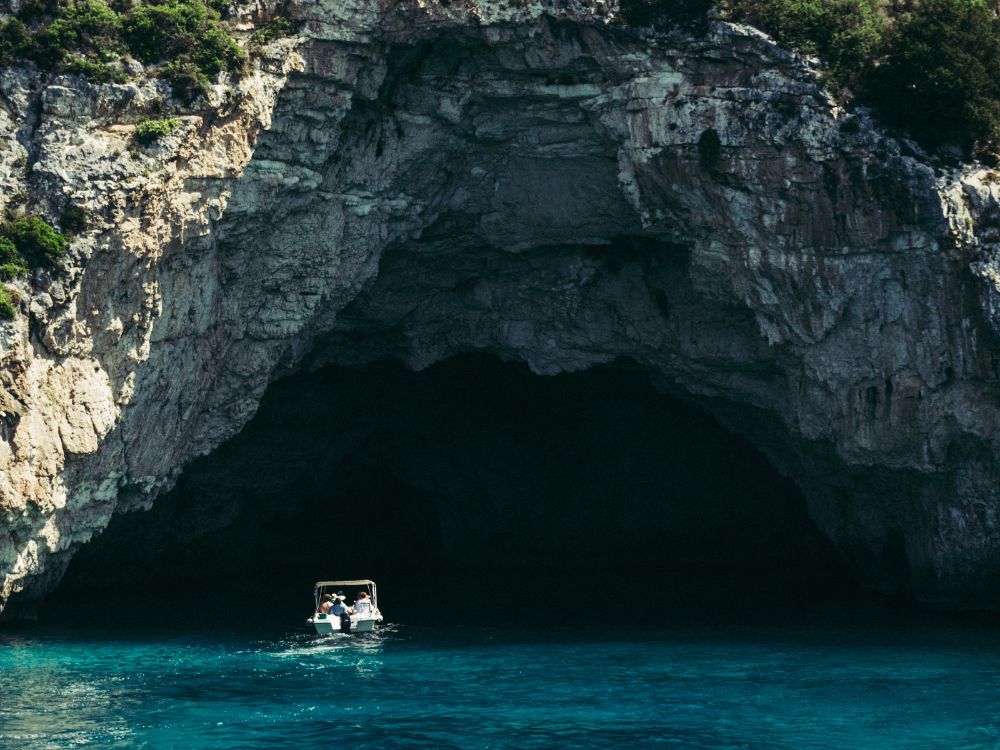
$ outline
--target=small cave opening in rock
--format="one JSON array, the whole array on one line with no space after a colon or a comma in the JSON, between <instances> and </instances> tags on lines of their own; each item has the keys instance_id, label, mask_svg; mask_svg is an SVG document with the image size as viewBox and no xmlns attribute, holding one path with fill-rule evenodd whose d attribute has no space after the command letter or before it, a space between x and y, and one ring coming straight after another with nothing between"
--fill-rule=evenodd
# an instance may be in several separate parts
<instances>
[{"instance_id":1,"label":"small cave opening in rock","mask_svg":"<svg viewBox=\"0 0 1000 750\"><path fill-rule=\"evenodd\" d=\"M251 596L256 610L276 606L297 614L309 605L311 583L316 579L370 577L379 582L384 607L396 613L424 608L441 590L460 590L469 611L509 611L513 597L543 596L556 612L577 609L583 600L627 598L646 615L695 601L725 608L740 600L787 603L856 591L856 581L837 552L809 519L801 492L744 439L724 429L704 410L657 390L635 365L622 361L580 372L547 376L485 354L459 355L415 373L394 360L359 367L328 366L282 379L270 387L257 414L237 436L186 468L173 491L157 499L151 510L117 515L104 534L78 552L49 608L70 600L131 602L175 595L222 603Z\"/></svg>"}]
</instances>

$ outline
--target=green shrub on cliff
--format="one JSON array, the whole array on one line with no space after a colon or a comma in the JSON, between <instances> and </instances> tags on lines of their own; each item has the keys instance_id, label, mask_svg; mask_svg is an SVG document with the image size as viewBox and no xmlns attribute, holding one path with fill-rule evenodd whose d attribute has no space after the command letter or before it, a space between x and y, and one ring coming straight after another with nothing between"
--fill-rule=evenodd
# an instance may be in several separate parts
<instances>
[{"instance_id":1,"label":"green shrub on cliff","mask_svg":"<svg viewBox=\"0 0 1000 750\"><path fill-rule=\"evenodd\" d=\"M188 104L207 91L211 78L223 71L238 72L247 60L243 51L222 24L219 12L200 0L161 0L136 7L124 23L125 36L132 54L145 63L169 62L163 72L177 97Z\"/></svg>"},{"instance_id":2,"label":"green shrub on cliff","mask_svg":"<svg viewBox=\"0 0 1000 750\"><path fill-rule=\"evenodd\" d=\"M15 58L24 55L31 42L31 35L27 26L19 18L12 18L0 24L0 66L6 66Z\"/></svg>"},{"instance_id":3,"label":"green shrub on cliff","mask_svg":"<svg viewBox=\"0 0 1000 750\"><path fill-rule=\"evenodd\" d=\"M65 252L67 242L65 237L38 216L28 216L0 224L0 282L13 280L27 275L33 267L50 265ZM9 290L0 283L0 318L10 320L16 316L16 306Z\"/></svg>"},{"instance_id":4,"label":"green shrub on cliff","mask_svg":"<svg viewBox=\"0 0 1000 750\"><path fill-rule=\"evenodd\" d=\"M222 26L219 13L200 0L163 0L136 7L125 21L124 29L129 48L138 59L146 63L155 63L165 61L191 61L203 74L212 75L222 71L238 71L245 59L245 55L233 38Z\"/></svg>"},{"instance_id":5,"label":"green shrub on cliff","mask_svg":"<svg viewBox=\"0 0 1000 750\"><path fill-rule=\"evenodd\" d=\"M0 66L17 59L32 60L44 70L79 74L94 82L121 81L125 74L109 64L129 53L146 64L166 64L165 75L178 95L188 103L206 90L212 77L223 71L239 72L247 57L224 23L215 5L204 0L147 0L133 4L130 0L116 0L110 5L102 0L28 0L16 17L0 24ZM266 33L278 33L278 26Z\"/></svg>"},{"instance_id":6,"label":"green shrub on cliff","mask_svg":"<svg viewBox=\"0 0 1000 750\"><path fill-rule=\"evenodd\" d=\"M289 36L294 30L294 25L291 20L283 17L276 17L255 31L250 38L253 43L263 45L282 37Z\"/></svg>"},{"instance_id":7,"label":"green shrub on cliff","mask_svg":"<svg viewBox=\"0 0 1000 750\"><path fill-rule=\"evenodd\" d=\"M32 268L43 266L51 266L57 258L64 254L67 244L67 239L39 216L26 216L0 224L0 282L11 281L29 274ZM9 320L15 317L16 311L15 301L8 289L0 283L0 318Z\"/></svg>"},{"instance_id":8,"label":"green shrub on cliff","mask_svg":"<svg viewBox=\"0 0 1000 750\"><path fill-rule=\"evenodd\" d=\"M196 39L209 21L209 9L202 3L188 0L168 1L135 7L124 24L125 37L133 54L144 63L155 63L165 59L174 59L192 52L196 44Z\"/></svg>"},{"instance_id":9,"label":"green shrub on cliff","mask_svg":"<svg viewBox=\"0 0 1000 750\"><path fill-rule=\"evenodd\" d=\"M773 34L780 43L820 57L827 63L828 79L835 89L851 91L862 102L868 104L889 123L906 130L925 146L955 145L967 149L991 149L1000 142L1000 22L995 8L984 0L920 0L916 2L890 2L886 0L729 0L724 9L732 19L750 22Z\"/></svg>"},{"instance_id":10,"label":"green shrub on cliff","mask_svg":"<svg viewBox=\"0 0 1000 750\"><path fill-rule=\"evenodd\" d=\"M136 125L134 135L136 140L143 145L148 145L154 142L163 136L168 135L181 124L181 120L177 118L168 118L164 119L150 119L141 121Z\"/></svg>"},{"instance_id":11,"label":"green shrub on cliff","mask_svg":"<svg viewBox=\"0 0 1000 750\"><path fill-rule=\"evenodd\" d=\"M10 238L0 234L0 280L7 281L26 275L30 270L25 260L18 252L15 244Z\"/></svg>"},{"instance_id":12,"label":"green shrub on cliff","mask_svg":"<svg viewBox=\"0 0 1000 750\"><path fill-rule=\"evenodd\" d=\"M207 94L211 81L208 76L190 61L181 60L169 63L162 71L162 76L171 86L173 94L185 104L190 104L200 96Z\"/></svg>"},{"instance_id":13,"label":"green shrub on cliff","mask_svg":"<svg viewBox=\"0 0 1000 750\"><path fill-rule=\"evenodd\" d=\"M0 236L12 244L16 251L17 256L24 260L29 267L51 266L57 258L64 254L67 243L65 236L60 233L38 216L27 216L7 223L0 227Z\"/></svg>"},{"instance_id":14,"label":"green shrub on cliff","mask_svg":"<svg viewBox=\"0 0 1000 750\"><path fill-rule=\"evenodd\" d=\"M827 63L830 82L837 88L854 88L877 52L889 20L883 10L884 0L732 0L728 7L732 18L749 22L771 33L782 44L822 58Z\"/></svg>"},{"instance_id":15,"label":"green shrub on cliff","mask_svg":"<svg viewBox=\"0 0 1000 750\"><path fill-rule=\"evenodd\" d=\"M86 230L89 224L89 219L87 213L81 206L69 205L60 214L59 225L63 232L71 235L80 233Z\"/></svg>"},{"instance_id":16,"label":"green shrub on cliff","mask_svg":"<svg viewBox=\"0 0 1000 750\"><path fill-rule=\"evenodd\" d=\"M898 24L886 37L882 59L867 75L865 96L893 125L910 130L919 140L929 145L952 144L967 148L995 146L1000 139L1000 21L994 9L982 0L923 0L917 8L901 17Z\"/></svg>"},{"instance_id":17,"label":"green shrub on cliff","mask_svg":"<svg viewBox=\"0 0 1000 750\"><path fill-rule=\"evenodd\" d=\"M17 311L10 293L8 289L0 284L0 319L11 320L15 318Z\"/></svg>"},{"instance_id":18,"label":"green shrub on cliff","mask_svg":"<svg viewBox=\"0 0 1000 750\"><path fill-rule=\"evenodd\" d=\"M129 78L124 71L115 69L106 63L85 58L75 58L67 61L63 68L63 72L74 75L80 75L92 83L125 83Z\"/></svg>"},{"instance_id":19,"label":"green shrub on cliff","mask_svg":"<svg viewBox=\"0 0 1000 750\"><path fill-rule=\"evenodd\" d=\"M123 50L121 38L121 18L101 0L75 0L63 6L57 6L57 14L55 18L39 24L32 33L31 44L26 54L43 68L57 69L70 53L92 56L101 61L107 61L119 55Z\"/></svg>"}]
</instances>

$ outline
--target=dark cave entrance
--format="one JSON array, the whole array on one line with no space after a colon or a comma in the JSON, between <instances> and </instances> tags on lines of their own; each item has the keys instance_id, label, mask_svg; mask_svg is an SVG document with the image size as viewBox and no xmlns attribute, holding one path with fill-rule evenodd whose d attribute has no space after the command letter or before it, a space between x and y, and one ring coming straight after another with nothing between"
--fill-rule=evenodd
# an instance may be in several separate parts
<instances>
[{"instance_id":1,"label":"dark cave entrance","mask_svg":"<svg viewBox=\"0 0 1000 750\"><path fill-rule=\"evenodd\" d=\"M526 367L483 355L462 355L415 373L392 361L359 368L328 367L274 383L255 417L237 437L188 467L172 492L158 499L150 512L117 515L105 533L78 553L63 582L60 593L95 595L91 581L101 581L105 591L165 591L238 582L221 588L235 592L294 588L299 605L312 580L333 577L372 577L380 582L385 600L417 607L412 591L472 581L483 606L504 607L511 580L556 581L546 593L571 609L581 596L629 590L652 607L705 591L793 600L819 592L854 590L854 580L839 555L809 520L801 492L745 440L723 429L701 409L656 391L638 369L625 362L557 376L535 376Z\"/></svg>"}]
</instances>

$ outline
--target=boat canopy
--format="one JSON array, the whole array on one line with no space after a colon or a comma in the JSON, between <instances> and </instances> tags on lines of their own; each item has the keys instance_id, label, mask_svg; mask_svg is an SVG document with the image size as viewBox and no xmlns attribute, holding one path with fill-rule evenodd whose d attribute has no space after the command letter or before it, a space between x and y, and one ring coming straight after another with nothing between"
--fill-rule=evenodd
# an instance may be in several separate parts
<instances>
[{"instance_id":1,"label":"boat canopy","mask_svg":"<svg viewBox=\"0 0 1000 750\"><path fill-rule=\"evenodd\" d=\"M358 586L373 585L374 581L364 579L366 580L346 580L324 581L320 581L315 584L316 589L317 588L332 586Z\"/></svg>"}]
</instances>

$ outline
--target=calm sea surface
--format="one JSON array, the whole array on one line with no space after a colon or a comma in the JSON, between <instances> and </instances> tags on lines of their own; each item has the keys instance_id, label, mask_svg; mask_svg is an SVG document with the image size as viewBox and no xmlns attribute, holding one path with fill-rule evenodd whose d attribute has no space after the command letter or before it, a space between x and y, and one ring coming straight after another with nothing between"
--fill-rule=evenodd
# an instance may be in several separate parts
<instances>
[{"instance_id":1,"label":"calm sea surface","mask_svg":"<svg viewBox=\"0 0 1000 750\"><path fill-rule=\"evenodd\" d=\"M605 628L393 624L377 636L316 637L299 627L232 630L216 625L118 630L36 628L0 631L0 745L4 748L305 748L309 747L600 748L980 748L1000 748L1000 629L989 625L925 623L635 627L616 630L610 617Z\"/></svg>"}]
</instances>

